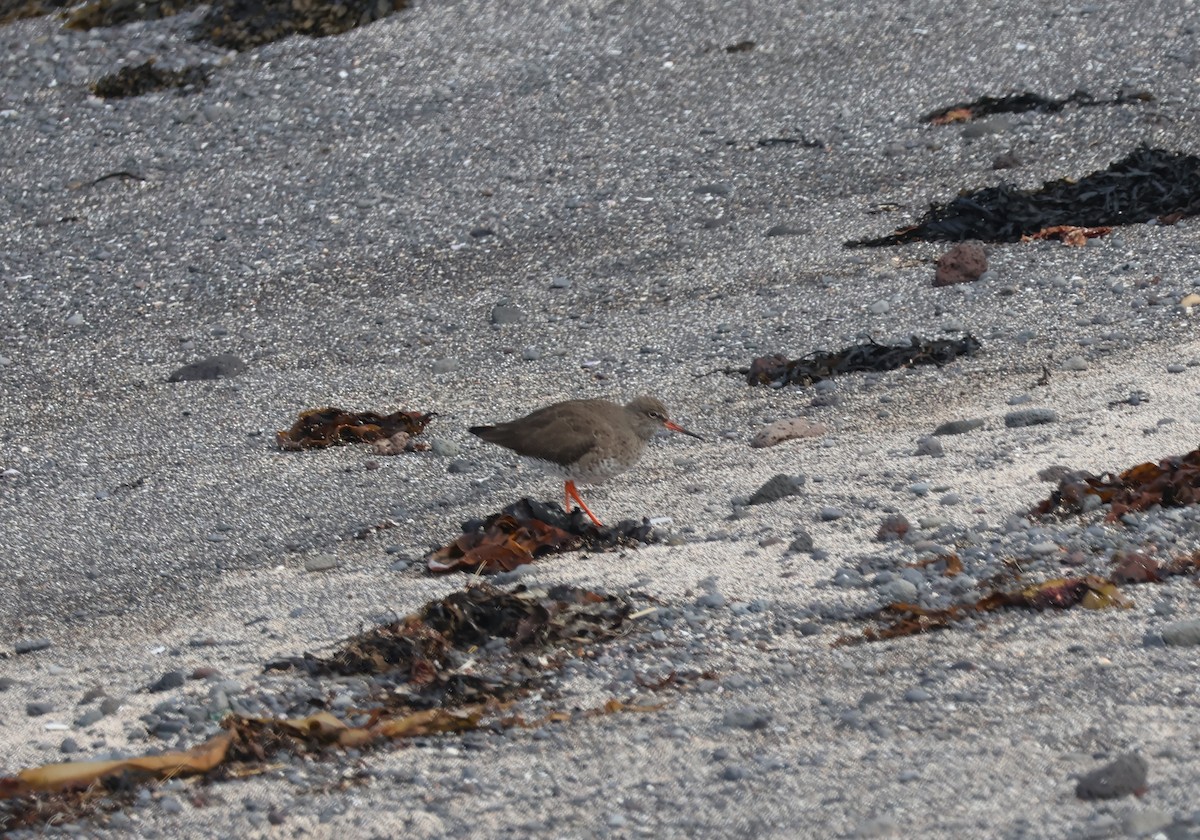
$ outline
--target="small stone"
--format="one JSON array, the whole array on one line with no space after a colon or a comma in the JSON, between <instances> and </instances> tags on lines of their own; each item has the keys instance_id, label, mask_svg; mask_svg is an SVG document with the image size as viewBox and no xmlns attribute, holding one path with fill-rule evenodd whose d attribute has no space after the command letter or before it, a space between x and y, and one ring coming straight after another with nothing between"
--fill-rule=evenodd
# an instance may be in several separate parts
<instances>
[{"instance_id":1,"label":"small stone","mask_svg":"<svg viewBox=\"0 0 1200 840\"><path fill-rule=\"evenodd\" d=\"M1160 633L1166 645L1178 647L1189 647L1200 646L1200 619L1191 619L1174 622L1165 626Z\"/></svg>"},{"instance_id":2,"label":"small stone","mask_svg":"<svg viewBox=\"0 0 1200 840\"><path fill-rule=\"evenodd\" d=\"M994 170L999 170L1015 168L1022 166L1022 162L1018 156L1010 151L996 156L993 160L991 167Z\"/></svg>"},{"instance_id":3,"label":"small stone","mask_svg":"<svg viewBox=\"0 0 1200 840\"><path fill-rule=\"evenodd\" d=\"M811 553L814 548L814 542L812 536L806 531L800 530L789 545L788 550L789 553Z\"/></svg>"},{"instance_id":4,"label":"small stone","mask_svg":"<svg viewBox=\"0 0 1200 840\"><path fill-rule=\"evenodd\" d=\"M1120 756L1112 762L1081 777L1076 786L1076 797L1085 800L1102 800L1119 798L1132 794L1141 794L1147 787L1148 764L1145 759L1135 753L1128 753Z\"/></svg>"},{"instance_id":5,"label":"small stone","mask_svg":"<svg viewBox=\"0 0 1200 840\"><path fill-rule=\"evenodd\" d=\"M75 312L66 319L65 322L67 326L76 327L84 325L86 323L84 318L81 313Z\"/></svg>"},{"instance_id":6,"label":"small stone","mask_svg":"<svg viewBox=\"0 0 1200 840\"><path fill-rule=\"evenodd\" d=\"M443 374L452 372L458 369L459 365L459 360L452 358L447 358L434 361L431 367L433 374Z\"/></svg>"},{"instance_id":7,"label":"small stone","mask_svg":"<svg viewBox=\"0 0 1200 840\"><path fill-rule=\"evenodd\" d=\"M81 748L77 741L71 737L65 737L60 745L60 752L66 754L70 754L79 752Z\"/></svg>"},{"instance_id":8,"label":"small stone","mask_svg":"<svg viewBox=\"0 0 1200 840\"><path fill-rule=\"evenodd\" d=\"M309 558L305 561L304 566L306 572L314 572L325 571L337 567L338 563L337 558L330 554L324 554Z\"/></svg>"},{"instance_id":9,"label":"small stone","mask_svg":"<svg viewBox=\"0 0 1200 840\"><path fill-rule=\"evenodd\" d=\"M55 710L53 704L47 701L34 701L26 704L26 714L30 717L38 717L50 713Z\"/></svg>"},{"instance_id":10,"label":"small stone","mask_svg":"<svg viewBox=\"0 0 1200 840\"><path fill-rule=\"evenodd\" d=\"M944 448L941 442L937 438L928 436L919 437L915 454L919 456L940 457L944 457Z\"/></svg>"},{"instance_id":11,"label":"small stone","mask_svg":"<svg viewBox=\"0 0 1200 840\"><path fill-rule=\"evenodd\" d=\"M897 578L888 582L879 588L879 593L884 602L890 604L895 604L899 603L910 604L916 601L919 591L917 586L910 582L901 578Z\"/></svg>"},{"instance_id":12,"label":"small stone","mask_svg":"<svg viewBox=\"0 0 1200 840\"><path fill-rule=\"evenodd\" d=\"M957 435L967 433L983 427L986 421L982 419L965 419L950 421L939 425L931 434L937 436Z\"/></svg>"},{"instance_id":13,"label":"small stone","mask_svg":"<svg viewBox=\"0 0 1200 840\"><path fill-rule=\"evenodd\" d=\"M197 361L179 368L170 374L167 381L171 383L189 381L214 380L224 378L232 378L247 370L247 365L237 356L230 354L221 354Z\"/></svg>"},{"instance_id":14,"label":"small stone","mask_svg":"<svg viewBox=\"0 0 1200 840\"><path fill-rule=\"evenodd\" d=\"M1087 361L1080 356L1072 356L1063 361L1061 368L1066 371L1075 371L1079 372L1086 371L1088 367Z\"/></svg>"},{"instance_id":15,"label":"small stone","mask_svg":"<svg viewBox=\"0 0 1200 840\"><path fill-rule=\"evenodd\" d=\"M902 539L907 533L911 526L908 520L902 514L893 514L884 518L876 534L876 541L887 542Z\"/></svg>"},{"instance_id":16,"label":"small stone","mask_svg":"<svg viewBox=\"0 0 1200 840\"><path fill-rule=\"evenodd\" d=\"M701 195L712 195L721 197L728 196L732 191L732 185L725 183L711 183L695 188L694 193Z\"/></svg>"},{"instance_id":17,"label":"small stone","mask_svg":"<svg viewBox=\"0 0 1200 840\"><path fill-rule=\"evenodd\" d=\"M1186 367L1185 365L1174 363L1176 364L1168 364L1166 368L1167 372L1173 374L1177 374L1182 373L1186 371Z\"/></svg>"},{"instance_id":18,"label":"small stone","mask_svg":"<svg viewBox=\"0 0 1200 840\"><path fill-rule=\"evenodd\" d=\"M572 285L572 281L568 278L564 276L560 276L552 279L550 285L550 289L569 289Z\"/></svg>"},{"instance_id":19,"label":"small stone","mask_svg":"<svg viewBox=\"0 0 1200 840\"><path fill-rule=\"evenodd\" d=\"M166 672L154 683L147 689L153 693L157 693L178 688L184 684L185 680L185 676L182 671L177 670Z\"/></svg>"},{"instance_id":20,"label":"small stone","mask_svg":"<svg viewBox=\"0 0 1200 840\"><path fill-rule=\"evenodd\" d=\"M464 474L470 472L473 468L473 462L465 459L452 459L447 467L448 474Z\"/></svg>"},{"instance_id":21,"label":"small stone","mask_svg":"<svg viewBox=\"0 0 1200 840\"><path fill-rule=\"evenodd\" d=\"M938 259L933 286L938 287L972 282L978 279L988 268L986 252L981 244L975 243L961 243L952 248Z\"/></svg>"},{"instance_id":22,"label":"small stone","mask_svg":"<svg viewBox=\"0 0 1200 840\"><path fill-rule=\"evenodd\" d=\"M773 718L772 713L768 710L756 707L741 707L730 709L725 712L723 718L724 726L749 730L762 730L768 728Z\"/></svg>"},{"instance_id":23,"label":"small stone","mask_svg":"<svg viewBox=\"0 0 1200 840\"><path fill-rule=\"evenodd\" d=\"M911 703L926 702L932 699L932 693L921 687L914 687L907 690L904 695L904 700Z\"/></svg>"},{"instance_id":24,"label":"small stone","mask_svg":"<svg viewBox=\"0 0 1200 840\"><path fill-rule=\"evenodd\" d=\"M874 302L867 306L868 313L878 315L885 314L890 310L891 306L890 302L884 299L881 299Z\"/></svg>"},{"instance_id":25,"label":"small stone","mask_svg":"<svg viewBox=\"0 0 1200 840\"><path fill-rule=\"evenodd\" d=\"M822 508L819 514L820 521L835 521L842 518L846 515L842 509L832 506L827 506Z\"/></svg>"},{"instance_id":26,"label":"small stone","mask_svg":"<svg viewBox=\"0 0 1200 840\"><path fill-rule=\"evenodd\" d=\"M177 797L171 796L165 796L159 802L159 806L165 813L172 814L180 814L183 810L183 806L181 802Z\"/></svg>"},{"instance_id":27,"label":"small stone","mask_svg":"<svg viewBox=\"0 0 1200 840\"><path fill-rule=\"evenodd\" d=\"M520 309L516 307L502 304L498 304L493 307L490 316L491 324L504 325L523 323L527 318L526 314Z\"/></svg>"},{"instance_id":28,"label":"small stone","mask_svg":"<svg viewBox=\"0 0 1200 840\"><path fill-rule=\"evenodd\" d=\"M802 417L794 417L773 422L759 431L751 441L750 446L754 448L764 448L773 446L786 441L801 438L811 438L824 436L827 432L827 427L820 423L812 423Z\"/></svg>"},{"instance_id":29,"label":"small stone","mask_svg":"<svg viewBox=\"0 0 1200 840\"><path fill-rule=\"evenodd\" d=\"M1031 408L1010 412L1005 415L1005 425L1009 428L1019 428L1053 423L1058 420L1058 415L1054 410L1046 408Z\"/></svg>"},{"instance_id":30,"label":"small stone","mask_svg":"<svg viewBox=\"0 0 1200 840\"><path fill-rule=\"evenodd\" d=\"M42 650L49 648L52 643L48 638L31 639L19 640L13 644L16 655L25 654Z\"/></svg>"},{"instance_id":31,"label":"small stone","mask_svg":"<svg viewBox=\"0 0 1200 840\"><path fill-rule=\"evenodd\" d=\"M539 348L535 346L527 346L521 350L521 358L526 361L535 361L541 359L543 355L543 351Z\"/></svg>"},{"instance_id":32,"label":"small stone","mask_svg":"<svg viewBox=\"0 0 1200 840\"><path fill-rule=\"evenodd\" d=\"M961 501L961 496L957 493L951 492L943 496L939 501L940 504L946 506L951 506L959 504Z\"/></svg>"},{"instance_id":33,"label":"small stone","mask_svg":"<svg viewBox=\"0 0 1200 840\"><path fill-rule=\"evenodd\" d=\"M100 704L99 709L103 715L107 716L115 713L122 706L123 702L122 698L106 697Z\"/></svg>"},{"instance_id":34,"label":"small stone","mask_svg":"<svg viewBox=\"0 0 1200 840\"><path fill-rule=\"evenodd\" d=\"M461 447L455 442L439 438L435 438L429 442L431 451L437 455L443 457L453 457L457 455L461 452Z\"/></svg>"},{"instance_id":35,"label":"small stone","mask_svg":"<svg viewBox=\"0 0 1200 840\"><path fill-rule=\"evenodd\" d=\"M751 775L749 769L739 765L727 765L722 771L720 775L722 780L729 781L738 781L746 779Z\"/></svg>"},{"instance_id":36,"label":"small stone","mask_svg":"<svg viewBox=\"0 0 1200 840\"><path fill-rule=\"evenodd\" d=\"M806 482L804 475L797 475L777 474L766 482L750 496L746 503L748 505L771 503L790 496L799 495Z\"/></svg>"}]
</instances>

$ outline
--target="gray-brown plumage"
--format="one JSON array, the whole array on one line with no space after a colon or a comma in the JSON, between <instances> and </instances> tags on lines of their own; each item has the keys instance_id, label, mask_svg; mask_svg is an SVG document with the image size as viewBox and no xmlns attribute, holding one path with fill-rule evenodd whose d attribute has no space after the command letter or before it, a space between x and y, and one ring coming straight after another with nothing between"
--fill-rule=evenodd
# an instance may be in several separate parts
<instances>
[{"instance_id":1,"label":"gray-brown plumage","mask_svg":"<svg viewBox=\"0 0 1200 840\"><path fill-rule=\"evenodd\" d=\"M648 441L662 428L699 438L699 436L672 422L664 405L654 397L640 396L623 406L606 400L595 399L566 401L543 407L519 419L489 426L470 427L469 432L487 441L507 448L536 462L546 470L563 478L565 482L566 508L574 500L597 526L601 525L579 496L574 483L597 484L631 468L640 458Z\"/></svg>"}]
</instances>

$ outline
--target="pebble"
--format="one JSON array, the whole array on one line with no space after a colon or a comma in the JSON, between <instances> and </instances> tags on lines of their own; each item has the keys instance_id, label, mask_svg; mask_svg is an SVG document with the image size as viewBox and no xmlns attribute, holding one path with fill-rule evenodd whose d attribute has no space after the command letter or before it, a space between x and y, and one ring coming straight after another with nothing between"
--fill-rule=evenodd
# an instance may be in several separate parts
<instances>
[{"instance_id":1,"label":"pebble","mask_svg":"<svg viewBox=\"0 0 1200 840\"><path fill-rule=\"evenodd\" d=\"M727 710L723 716L723 724L728 727L750 730L762 730L768 728L773 718L772 714L769 710L758 707L738 707Z\"/></svg>"},{"instance_id":2,"label":"pebble","mask_svg":"<svg viewBox=\"0 0 1200 840\"><path fill-rule=\"evenodd\" d=\"M827 506L822 508L819 514L820 521L835 521L842 518L846 515L844 510L833 506Z\"/></svg>"},{"instance_id":3,"label":"pebble","mask_svg":"<svg viewBox=\"0 0 1200 840\"><path fill-rule=\"evenodd\" d=\"M907 690L904 695L904 700L911 703L926 702L932 699L932 693L921 687L914 687Z\"/></svg>"},{"instance_id":4,"label":"pebble","mask_svg":"<svg viewBox=\"0 0 1200 840\"><path fill-rule=\"evenodd\" d=\"M1168 646L1185 647L1200 646L1200 619L1191 619L1174 622L1165 626L1161 632L1162 639Z\"/></svg>"},{"instance_id":5,"label":"pebble","mask_svg":"<svg viewBox=\"0 0 1200 840\"><path fill-rule=\"evenodd\" d=\"M153 693L157 693L181 687L185 681L185 676L183 672L178 670L165 672L155 683L148 687L148 690Z\"/></svg>"},{"instance_id":6,"label":"pebble","mask_svg":"<svg viewBox=\"0 0 1200 840\"><path fill-rule=\"evenodd\" d=\"M500 325L518 324L524 322L527 318L525 312L518 308L513 306L501 304L497 304L493 308L490 315L491 324Z\"/></svg>"},{"instance_id":7,"label":"pebble","mask_svg":"<svg viewBox=\"0 0 1200 840\"><path fill-rule=\"evenodd\" d=\"M338 567L338 561L332 554L323 554L309 558L305 561L304 566L306 572L313 572L324 571Z\"/></svg>"},{"instance_id":8,"label":"pebble","mask_svg":"<svg viewBox=\"0 0 1200 840\"><path fill-rule=\"evenodd\" d=\"M61 743L59 748L61 753L68 754L79 752L81 748L77 741L71 737L65 737Z\"/></svg>"},{"instance_id":9,"label":"pebble","mask_svg":"<svg viewBox=\"0 0 1200 840\"><path fill-rule=\"evenodd\" d=\"M1077 797L1084 800L1102 800L1119 798L1143 791L1147 784L1148 762L1137 753L1125 753L1110 763L1086 774L1079 779L1075 792Z\"/></svg>"},{"instance_id":10,"label":"pebble","mask_svg":"<svg viewBox=\"0 0 1200 840\"><path fill-rule=\"evenodd\" d=\"M14 643L14 649L16 654L24 654L39 651L51 647L51 641L47 638L37 638L20 640Z\"/></svg>"},{"instance_id":11,"label":"pebble","mask_svg":"<svg viewBox=\"0 0 1200 840\"><path fill-rule=\"evenodd\" d=\"M1009 428L1019 428L1054 423L1059 419L1057 414L1054 410L1047 408L1031 408L1010 412L1005 415L1005 425Z\"/></svg>"},{"instance_id":12,"label":"pebble","mask_svg":"<svg viewBox=\"0 0 1200 840\"><path fill-rule=\"evenodd\" d=\"M879 588L879 594L886 603L912 603L916 601L918 596L918 587L908 580L897 578L886 583Z\"/></svg>"},{"instance_id":13,"label":"pebble","mask_svg":"<svg viewBox=\"0 0 1200 840\"><path fill-rule=\"evenodd\" d=\"M1173 374L1178 374L1182 373L1186 371L1186 366L1181 364L1174 363L1172 364L1168 364L1166 368L1167 372Z\"/></svg>"},{"instance_id":14,"label":"pebble","mask_svg":"<svg viewBox=\"0 0 1200 840\"><path fill-rule=\"evenodd\" d=\"M461 447L455 442L439 438L435 438L430 441L430 449L437 455L443 457L453 457L457 455L461 452ZM392 517L395 518L406 518L404 517Z\"/></svg>"},{"instance_id":15,"label":"pebble","mask_svg":"<svg viewBox=\"0 0 1200 840\"><path fill-rule=\"evenodd\" d=\"M867 307L868 313L877 315L886 314L891 308L891 304L885 298L874 302Z\"/></svg>"},{"instance_id":16,"label":"pebble","mask_svg":"<svg viewBox=\"0 0 1200 840\"><path fill-rule=\"evenodd\" d=\"M788 547L788 552L793 553L811 553L814 548L814 542L812 536L806 531L800 529Z\"/></svg>"},{"instance_id":17,"label":"pebble","mask_svg":"<svg viewBox=\"0 0 1200 840\"><path fill-rule=\"evenodd\" d=\"M1088 368L1088 363L1080 356L1072 356L1063 361L1061 368L1066 371L1086 371Z\"/></svg>"},{"instance_id":18,"label":"pebble","mask_svg":"<svg viewBox=\"0 0 1200 840\"><path fill-rule=\"evenodd\" d=\"M740 781L748 778L751 774L749 769L740 765L729 765L724 767L720 775L721 779L727 781Z\"/></svg>"},{"instance_id":19,"label":"pebble","mask_svg":"<svg viewBox=\"0 0 1200 840\"><path fill-rule=\"evenodd\" d=\"M812 423L802 417L795 417L776 421L761 429L750 442L751 448L764 448L773 446L786 441L801 438L821 437L827 433L827 427L820 423Z\"/></svg>"},{"instance_id":20,"label":"pebble","mask_svg":"<svg viewBox=\"0 0 1200 840\"><path fill-rule=\"evenodd\" d=\"M934 437L924 436L918 439L915 455L919 456L940 457L944 457L944 448L941 442Z\"/></svg>"},{"instance_id":21,"label":"pebble","mask_svg":"<svg viewBox=\"0 0 1200 840\"><path fill-rule=\"evenodd\" d=\"M47 701L34 701L26 704L26 714L30 717L38 717L50 713L55 710L53 704Z\"/></svg>"},{"instance_id":22,"label":"pebble","mask_svg":"<svg viewBox=\"0 0 1200 840\"><path fill-rule=\"evenodd\" d=\"M985 424L985 419L964 419L946 422L938 426L931 434L935 436L957 435L967 433L983 427Z\"/></svg>"},{"instance_id":23,"label":"pebble","mask_svg":"<svg viewBox=\"0 0 1200 840\"><path fill-rule=\"evenodd\" d=\"M753 505L771 503L790 496L799 495L806 482L806 478L802 475L777 474L766 482L747 500L746 505Z\"/></svg>"},{"instance_id":24,"label":"pebble","mask_svg":"<svg viewBox=\"0 0 1200 840\"><path fill-rule=\"evenodd\" d=\"M535 361L541 359L543 355L543 351L539 347L530 345L522 349L521 354L521 358L526 361Z\"/></svg>"},{"instance_id":25,"label":"pebble","mask_svg":"<svg viewBox=\"0 0 1200 840\"><path fill-rule=\"evenodd\" d=\"M434 361L431 366L432 373L437 374L443 374L452 372L458 369L459 365L459 361L454 358L445 358Z\"/></svg>"}]
</instances>

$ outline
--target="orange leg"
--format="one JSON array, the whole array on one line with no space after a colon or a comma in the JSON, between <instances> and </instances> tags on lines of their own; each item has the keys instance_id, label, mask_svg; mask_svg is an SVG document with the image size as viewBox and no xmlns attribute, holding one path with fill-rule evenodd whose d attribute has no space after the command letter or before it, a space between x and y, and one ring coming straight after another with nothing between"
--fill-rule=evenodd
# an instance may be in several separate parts
<instances>
[{"instance_id":1,"label":"orange leg","mask_svg":"<svg viewBox=\"0 0 1200 840\"><path fill-rule=\"evenodd\" d=\"M580 497L573 481L565 481L566 510L570 512L570 501L575 501L597 527L604 527L598 518L593 514Z\"/></svg>"}]
</instances>

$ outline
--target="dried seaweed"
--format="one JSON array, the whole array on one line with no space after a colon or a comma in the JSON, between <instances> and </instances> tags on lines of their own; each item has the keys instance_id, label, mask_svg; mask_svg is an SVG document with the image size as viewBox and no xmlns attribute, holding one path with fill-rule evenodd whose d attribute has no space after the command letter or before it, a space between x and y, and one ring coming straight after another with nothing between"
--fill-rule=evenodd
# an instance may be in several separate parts
<instances>
[{"instance_id":1,"label":"dried seaweed","mask_svg":"<svg viewBox=\"0 0 1200 840\"><path fill-rule=\"evenodd\" d=\"M136 21L161 19L203 5L211 7L194 32L195 40L204 40L220 47L244 51L292 35L305 35L315 37L337 35L388 16L407 7L410 0L342 0L336 3L325 0L219 0L209 3L204 0L93 0L68 13L65 26L70 29L87 30L97 27L116 26Z\"/></svg>"},{"instance_id":2,"label":"dried seaweed","mask_svg":"<svg viewBox=\"0 0 1200 840\"><path fill-rule=\"evenodd\" d=\"M834 376L850 373L887 371L909 366L930 364L940 366L951 362L960 356L969 356L979 351L983 345L969 334L960 339L925 340L913 336L909 345L886 345L870 340L833 352L818 351L799 359L789 360L780 354L755 358L748 370L743 370L750 385L811 385Z\"/></svg>"},{"instance_id":3,"label":"dried seaweed","mask_svg":"<svg viewBox=\"0 0 1200 840\"><path fill-rule=\"evenodd\" d=\"M611 699L598 708L550 713L531 723L515 716L502 717L510 701L539 687L560 659L542 654L605 641L620 635L635 617L629 599L566 586L534 591L521 586L505 591L481 583L432 602L401 621L378 627L347 640L331 657L319 658L311 655L268 663L268 669L299 668L314 676L363 674L395 676L399 684L371 708L351 710L359 717L351 723L325 710L304 717L272 719L230 715L221 723L225 731L191 750L103 762L82 761L32 768L0 780L0 831L65 823L98 811L115 810L132 802L137 787L151 780L199 774L210 780L236 778L261 772L264 764L281 751L318 757L333 755L341 748L364 748L398 739L459 732L485 725L526 727L620 712L647 712L661 707Z\"/></svg>"},{"instance_id":4,"label":"dried seaweed","mask_svg":"<svg viewBox=\"0 0 1200 840\"><path fill-rule=\"evenodd\" d=\"M402 435L399 450L420 448L408 439L420 434L437 414L408 411L399 411L386 415L369 412L350 412L334 407L326 407L302 412L290 430L277 432L276 438L279 449L291 451L314 448L322 448L345 443L388 443ZM387 447L376 447L377 454L395 454L395 446Z\"/></svg>"},{"instance_id":5,"label":"dried seaweed","mask_svg":"<svg viewBox=\"0 0 1200 840\"><path fill-rule=\"evenodd\" d=\"M137 96L154 91L176 88L180 94L197 92L205 87L209 80L209 69L201 66L192 66L177 70L163 70L156 67L153 58L139 65L122 67L117 73L105 75L92 85L91 90L96 96L107 99Z\"/></svg>"},{"instance_id":6,"label":"dried seaweed","mask_svg":"<svg viewBox=\"0 0 1200 840\"><path fill-rule=\"evenodd\" d=\"M1065 178L1045 183L1039 190L1025 191L1007 183L966 193L945 204L936 204L914 225L900 228L888 236L848 241L846 247L877 247L920 241L959 241L973 239L994 242L1014 242L1048 228L1060 226L1105 227L1143 223L1157 218L1177 215L1181 218L1200 214L1200 157L1142 146L1126 157L1078 180Z\"/></svg>"},{"instance_id":7,"label":"dried seaweed","mask_svg":"<svg viewBox=\"0 0 1200 840\"><path fill-rule=\"evenodd\" d=\"M657 531L646 522L623 521L612 527L597 528L580 509L567 514L560 505L522 498L482 522L467 523L461 536L427 555L425 561L429 570L438 573L457 571L487 574L512 570L545 555L582 549L603 550L657 541Z\"/></svg>"},{"instance_id":8,"label":"dried seaweed","mask_svg":"<svg viewBox=\"0 0 1200 840\"><path fill-rule=\"evenodd\" d=\"M994 590L972 603L955 604L945 608L931 609L908 603L889 604L866 618L881 622L883 626L868 626L859 636L842 636L833 643L838 646L905 637L948 628L970 618L1008 608L1021 608L1030 610L1065 609L1077 606L1087 609L1128 608L1133 604L1123 597L1112 580L1093 575L1077 578L1060 578L1009 590Z\"/></svg>"},{"instance_id":9,"label":"dried seaweed","mask_svg":"<svg viewBox=\"0 0 1200 840\"><path fill-rule=\"evenodd\" d=\"M1135 466L1117 475L1107 472L1099 476L1084 472L1074 472L1064 476L1049 497L1034 508L1032 515L1045 515L1053 513L1079 513L1088 510L1087 497L1094 496L1103 504L1111 505L1105 521L1116 522L1127 512L1143 511L1155 506L1178 507L1200 503L1200 448L1182 455L1164 458L1157 463L1147 462Z\"/></svg>"},{"instance_id":10,"label":"dried seaweed","mask_svg":"<svg viewBox=\"0 0 1200 840\"><path fill-rule=\"evenodd\" d=\"M1091 106L1121 105L1153 101L1155 96L1145 91L1118 91L1114 98L1098 100L1086 91L1077 90L1069 96L1059 99L1053 99L1028 91L1011 93L1001 97L985 95L968 102L962 102L936 110L922 117L920 121L938 125L960 123L997 114L1008 113L1023 113L1033 111L1058 112L1068 105Z\"/></svg>"}]
</instances>

